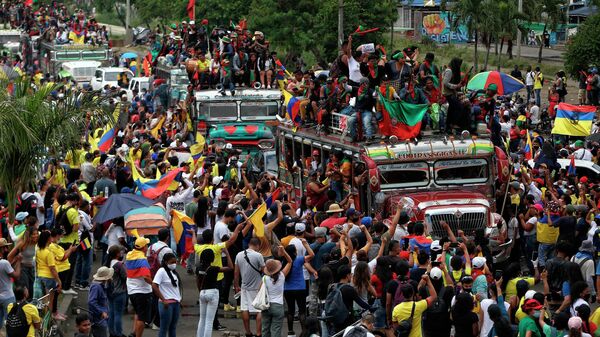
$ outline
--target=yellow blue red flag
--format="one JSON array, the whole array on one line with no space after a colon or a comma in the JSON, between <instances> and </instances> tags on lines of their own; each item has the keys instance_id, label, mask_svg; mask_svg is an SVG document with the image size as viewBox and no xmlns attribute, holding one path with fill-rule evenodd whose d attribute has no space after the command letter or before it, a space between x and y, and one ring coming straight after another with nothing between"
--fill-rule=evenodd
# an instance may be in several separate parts
<instances>
[{"instance_id":1,"label":"yellow blue red flag","mask_svg":"<svg viewBox=\"0 0 600 337\"><path fill-rule=\"evenodd\" d=\"M572 136L586 136L590 135L593 121L596 109L594 106L578 106L565 103L559 103L557 110L554 126L552 130L552 134L558 134Z\"/></svg>"}]
</instances>

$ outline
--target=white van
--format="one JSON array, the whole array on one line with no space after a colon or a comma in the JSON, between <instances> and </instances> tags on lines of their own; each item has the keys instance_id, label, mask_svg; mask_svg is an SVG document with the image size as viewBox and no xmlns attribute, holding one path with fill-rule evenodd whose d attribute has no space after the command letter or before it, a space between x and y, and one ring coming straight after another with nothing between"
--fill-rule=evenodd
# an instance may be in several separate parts
<instances>
[{"instance_id":1,"label":"white van","mask_svg":"<svg viewBox=\"0 0 600 337\"><path fill-rule=\"evenodd\" d=\"M600 181L600 166L591 161L575 159L576 176L581 177L585 176L592 180L599 179ZM571 159L566 159L560 158L556 160L562 169L567 169L570 165ZM534 167L535 163L533 160L529 160L528 162L531 167Z\"/></svg>"},{"instance_id":2,"label":"white van","mask_svg":"<svg viewBox=\"0 0 600 337\"><path fill-rule=\"evenodd\" d=\"M72 77L77 83L80 87L84 84L90 83L95 74L96 70L101 66L101 62L95 61L71 61L69 62L65 62L61 64L62 69L70 73Z\"/></svg>"},{"instance_id":3,"label":"white van","mask_svg":"<svg viewBox=\"0 0 600 337\"><path fill-rule=\"evenodd\" d=\"M133 90L137 90L139 94L143 88L144 89L148 90L150 87L150 78L148 77L135 77L131 79L129 83L129 87L126 91L127 93L127 97L128 101L132 101L133 97Z\"/></svg>"},{"instance_id":4,"label":"white van","mask_svg":"<svg viewBox=\"0 0 600 337\"><path fill-rule=\"evenodd\" d=\"M135 76L129 69L120 67L107 67L105 68L100 68L96 69L95 74L91 81L91 85L93 90L101 90L104 86L108 85L110 87L118 87L118 75L123 72L125 72L130 80Z\"/></svg>"}]
</instances>

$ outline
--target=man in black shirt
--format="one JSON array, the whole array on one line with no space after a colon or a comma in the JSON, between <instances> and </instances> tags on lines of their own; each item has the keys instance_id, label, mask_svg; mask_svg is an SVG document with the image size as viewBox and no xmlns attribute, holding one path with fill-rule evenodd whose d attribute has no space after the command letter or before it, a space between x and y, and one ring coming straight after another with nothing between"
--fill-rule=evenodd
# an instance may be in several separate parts
<instances>
[{"instance_id":1,"label":"man in black shirt","mask_svg":"<svg viewBox=\"0 0 600 337\"><path fill-rule=\"evenodd\" d=\"M355 322L357 318L353 313L353 303L357 304L362 308L366 310L370 310L371 309L368 303L363 300L359 295L355 288L351 283L352 277L351 268L347 265L343 265L338 268L336 276L339 278L340 290L344 304L349 313L348 317L344 323L338 326L335 326L335 330L339 331Z\"/></svg>"}]
</instances>

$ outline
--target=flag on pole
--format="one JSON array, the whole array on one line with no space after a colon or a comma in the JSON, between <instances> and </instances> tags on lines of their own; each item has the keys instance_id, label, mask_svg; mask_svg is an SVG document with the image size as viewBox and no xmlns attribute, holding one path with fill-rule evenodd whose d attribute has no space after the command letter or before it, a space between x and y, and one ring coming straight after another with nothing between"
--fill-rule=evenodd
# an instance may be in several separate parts
<instances>
[{"instance_id":1,"label":"flag on pole","mask_svg":"<svg viewBox=\"0 0 600 337\"><path fill-rule=\"evenodd\" d=\"M576 174L576 172L575 159L573 155L571 155L570 162L570 163L567 170L567 176L575 176Z\"/></svg>"},{"instance_id":2,"label":"flag on pole","mask_svg":"<svg viewBox=\"0 0 600 337\"><path fill-rule=\"evenodd\" d=\"M299 126L302 122L302 118L300 112L300 105L301 101L296 97L294 97L291 93L284 89L282 91L284 98L284 105L286 109L288 116L295 126Z\"/></svg>"},{"instance_id":3,"label":"flag on pole","mask_svg":"<svg viewBox=\"0 0 600 337\"><path fill-rule=\"evenodd\" d=\"M187 258L194 250L193 234L188 231L194 230L194 223L192 219L184 214L178 211L172 210L171 217L174 239L177 244L177 254L181 257L182 265L186 266L185 265Z\"/></svg>"},{"instance_id":4,"label":"flag on pole","mask_svg":"<svg viewBox=\"0 0 600 337\"><path fill-rule=\"evenodd\" d=\"M103 153L105 153L109 151L113 144L115 137L115 127L113 127L108 130L104 132L104 133L98 142L98 149Z\"/></svg>"},{"instance_id":5,"label":"flag on pole","mask_svg":"<svg viewBox=\"0 0 600 337\"><path fill-rule=\"evenodd\" d=\"M418 136L420 132L423 117L429 108L429 104L415 104L399 101L391 101L379 93L380 103L381 101L383 119L379 123L380 130L384 130L383 134L387 136L396 135L399 139L404 140L414 138Z\"/></svg>"},{"instance_id":6,"label":"flag on pole","mask_svg":"<svg viewBox=\"0 0 600 337\"><path fill-rule=\"evenodd\" d=\"M278 188L266 199L265 203L267 208L270 208L273 202L277 200L281 192L281 190L282 189Z\"/></svg>"},{"instance_id":7,"label":"flag on pole","mask_svg":"<svg viewBox=\"0 0 600 337\"><path fill-rule=\"evenodd\" d=\"M252 214L248 219L253 225L254 227L254 231L257 237L264 237L264 224L262 219L266 214L267 208L266 203L263 202Z\"/></svg>"},{"instance_id":8,"label":"flag on pole","mask_svg":"<svg viewBox=\"0 0 600 337\"><path fill-rule=\"evenodd\" d=\"M190 20L195 20L195 0L189 0L188 3L187 7L186 7L188 15Z\"/></svg>"},{"instance_id":9,"label":"flag on pole","mask_svg":"<svg viewBox=\"0 0 600 337\"><path fill-rule=\"evenodd\" d=\"M362 36L368 33L378 31L379 29L380 28L376 28L366 29L361 25L359 25L357 29L353 32L353 35L358 35Z\"/></svg>"},{"instance_id":10,"label":"flag on pole","mask_svg":"<svg viewBox=\"0 0 600 337\"><path fill-rule=\"evenodd\" d=\"M533 159L532 146L529 130L527 130L527 140L526 145L524 151L524 155L526 160L530 160Z\"/></svg>"}]
</instances>

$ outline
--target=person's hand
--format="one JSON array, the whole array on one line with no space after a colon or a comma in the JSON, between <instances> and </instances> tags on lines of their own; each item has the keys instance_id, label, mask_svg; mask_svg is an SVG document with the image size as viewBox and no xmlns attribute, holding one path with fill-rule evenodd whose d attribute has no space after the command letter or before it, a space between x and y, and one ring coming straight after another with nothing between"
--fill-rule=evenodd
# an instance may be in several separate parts
<instances>
[{"instance_id":1,"label":"person's hand","mask_svg":"<svg viewBox=\"0 0 600 337\"><path fill-rule=\"evenodd\" d=\"M15 265L16 263L20 263L22 261L23 257L21 253L20 253L14 257L14 261Z\"/></svg>"},{"instance_id":2,"label":"person's hand","mask_svg":"<svg viewBox=\"0 0 600 337\"><path fill-rule=\"evenodd\" d=\"M501 277L497 280L496 281L496 285L499 289L500 288L503 282L503 278Z\"/></svg>"},{"instance_id":3,"label":"person's hand","mask_svg":"<svg viewBox=\"0 0 600 337\"><path fill-rule=\"evenodd\" d=\"M448 223L443 220L441 220L440 222L440 226L441 225L443 229L447 231L449 228L449 227Z\"/></svg>"},{"instance_id":4,"label":"person's hand","mask_svg":"<svg viewBox=\"0 0 600 337\"><path fill-rule=\"evenodd\" d=\"M468 250L467 249L465 244L461 242L459 245L460 248L464 251Z\"/></svg>"},{"instance_id":5,"label":"person's hand","mask_svg":"<svg viewBox=\"0 0 600 337\"><path fill-rule=\"evenodd\" d=\"M547 270L545 270L540 274L540 278L543 280L547 280Z\"/></svg>"},{"instance_id":6,"label":"person's hand","mask_svg":"<svg viewBox=\"0 0 600 337\"><path fill-rule=\"evenodd\" d=\"M108 319L108 313L104 312L102 312L101 317L103 319Z\"/></svg>"},{"instance_id":7,"label":"person's hand","mask_svg":"<svg viewBox=\"0 0 600 337\"><path fill-rule=\"evenodd\" d=\"M383 237L381 240L381 244L384 246L386 245L388 241L387 237Z\"/></svg>"},{"instance_id":8,"label":"person's hand","mask_svg":"<svg viewBox=\"0 0 600 337\"><path fill-rule=\"evenodd\" d=\"M519 214L519 219L524 220L524 214L522 213Z\"/></svg>"},{"instance_id":9,"label":"person's hand","mask_svg":"<svg viewBox=\"0 0 600 337\"><path fill-rule=\"evenodd\" d=\"M421 277L422 280L426 282L429 280L429 275L427 274L423 274Z\"/></svg>"},{"instance_id":10,"label":"person's hand","mask_svg":"<svg viewBox=\"0 0 600 337\"><path fill-rule=\"evenodd\" d=\"M359 229L364 232L365 230L366 232L366 226L364 225L359 225Z\"/></svg>"},{"instance_id":11,"label":"person's hand","mask_svg":"<svg viewBox=\"0 0 600 337\"><path fill-rule=\"evenodd\" d=\"M278 254L279 256L283 256L285 251L283 246L281 245L279 245L278 248Z\"/></svg>"},{"instance_id":12,"label":"person's hand","mask_svg":"<svg viewBox=\"0 0 600 337\"><path fill-rule=\"evenodd\" d=\"M443 250L446 251L450 248L450 242L445 242L443 246Z\"/></svg>"},{"instance_id":13,"label":"person's hand","mask_svg":"<svg viewBox=\"0 0 600 337\"><path fill-rule=\"evenodd\" d=\"M241 290L241 289L239 285L234 285L234 289L235 293L239 293Z\"/></svg>"},{"instance_id":14,"label":"person's hand","mask_svg":"<svg viewBox=\"0 0 600 337\"><path fill-rule=\"evenodd\" d=\"M169 304L168 302L162 302L164 308L168 308Z\"/></svg>"},{"instance_id":15,"label":"person's hand","mask_svg":"<svg viewBox=\"0 0 600 337\"><path fill-rule=\"evenodd\" d=\"M314 280L318 279L318 272L316 271L313 272L313 277L316 279Z\"/></svg>"},{"instance_id":16,"label":"person's hand","mask_svg":"<svg viewBox=\"0 0 600 337\"><path fill-rule=\"evenodd\" d=\"M56 290L61 290L62 288L62 283L59 279L57 282Z\"/></svg>"}]
</instances>

